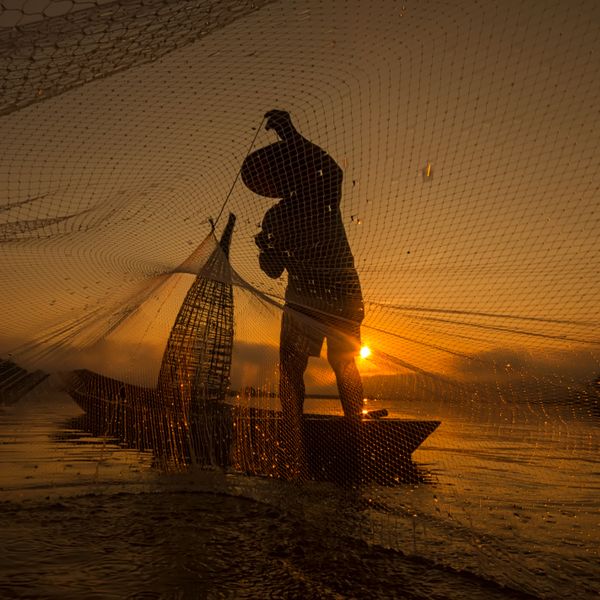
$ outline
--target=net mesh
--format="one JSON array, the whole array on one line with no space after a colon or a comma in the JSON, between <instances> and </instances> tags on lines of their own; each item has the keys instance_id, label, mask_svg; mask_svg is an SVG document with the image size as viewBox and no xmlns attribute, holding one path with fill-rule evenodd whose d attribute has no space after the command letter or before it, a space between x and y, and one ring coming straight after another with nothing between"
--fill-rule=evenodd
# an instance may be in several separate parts
<instances>
[{"instance_id":1,"label":"net mesh","mask_svg":"<svg viewBox=\"0 0 600 600\"><path fill-rule=\"evenodd\" d=\"M473 569L520 590L550 596L567 580L583 594L598 590L597 555L597 472L600 353L598 250L599 232L598 5L595 1L557 2L285 2L124 0L85 2L0 0L0 137L1 394L10 403L50 377L86 411L86 428L140 450L151 450L164 469L185 469L194 463L288 482L297 488L323 481L367 492L369 519L360 534L379 544L415 551L457 568ZM549 559L565 543L575 549Z\"/></svg>"}]
</instances>

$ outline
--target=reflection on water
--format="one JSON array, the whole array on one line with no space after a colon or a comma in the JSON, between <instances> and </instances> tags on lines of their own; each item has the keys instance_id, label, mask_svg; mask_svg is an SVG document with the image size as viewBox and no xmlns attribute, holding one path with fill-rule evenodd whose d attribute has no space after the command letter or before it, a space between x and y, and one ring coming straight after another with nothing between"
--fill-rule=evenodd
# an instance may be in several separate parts
<instances>
[{"instance_id":1,"label":"reflection on water","mask_svg":"<svg viewBox=\"0 0 600 600\"><path fill-rule=\"evenodd\" d=\"M28 597L143 598L294 598L299 599L336 598L504 598L514 596L489 583L462 574L435 568L423 561L412 560L395 553L367 546L343 535L323 536L319 524L299 519L260 503L229 496L175 492L156 494L89 495L35 506L10 504L2 507L0 522L7 551L0 566L0 595L14 597L15 592Z\"/></svg>"},{"instance_id":2,"label":"reflection on water","mask_svg":"<svg viewBox=\"0 0 600 600\"><path fill-rule=\"evenodd\" d=\"M600 590L598 446L597 425L558 419L507 419L501 415L459 415L432 405L411 414L406 407L387 407L394 416L441 418L443 426L413 455L424 471L431 472L430 483L392 488L373 486L343 490L331 484L312 483L301 487L281 481L198 469L178 474L164 474L153 466L153 455L120 447L118 443L64 426L82 413L68 397L45 388L14 406L0 409L0 525L7 554L0 567L0 596L99 597L303 597L308 598L349 597L483 598L516 596L518 590L542 597L595 597ZM318 402L321 412L338 410L336 402Z\"/></svg>"},{"instance_id":3,"label":"reflection on water","mask_svg":"<svg viewBox=\"0 0 600 600\"><path fill-rule=\"evenodd\" d=\"M34 497L44 492L51 494L58 490L65 494L72 487L74 493L81 488L86 490L103 489L110 485L126 483L131 486L142 484L151 480L154 475L151 470L152 454L128 450L119 446L115 441L93 436L89 432L72 430L64 426L73 418L83 413L67 395L49 390L45 387L38 389L14 406L0 407L0 464L0 499Z\"/></svg>"}]
</instances>

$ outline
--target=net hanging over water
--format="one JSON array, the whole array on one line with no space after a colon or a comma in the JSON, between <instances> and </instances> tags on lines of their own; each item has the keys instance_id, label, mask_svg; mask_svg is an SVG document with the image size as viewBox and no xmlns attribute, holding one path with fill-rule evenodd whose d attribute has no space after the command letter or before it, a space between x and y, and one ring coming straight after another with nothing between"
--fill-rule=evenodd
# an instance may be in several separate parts
<instances>
[{"instance_id":1,"label":"net hanging over water","mask_svg":"<svg viewBox=\"0 0 600 600\"><path fill-rule=\"evenodd\" d=\"M366 491L371 507L369 541L417 552L417 530L426 556L457 568L477 568L504 585L550 597L562 579L581 577L579 592L598 590L598 568L582 576L573 563L597 560L597 516L593 517L594 463L598 450L600 350L598 63L600 10L596 2L303 2L188 1L0 2L0 253L1 285L0 392L5 404L17 402L36 386L53 385L71 396L85 412L85 427L133 449L152 452L162 469L184 470L195 464L305 486L327 484ZM551 568L548 549L563 542L577 548ZM473 565L443 554L444 542L456 538L456 554L475 554ZM566 511L558 528L546 523L549 510Z\"/></svg>"}]
</instances>

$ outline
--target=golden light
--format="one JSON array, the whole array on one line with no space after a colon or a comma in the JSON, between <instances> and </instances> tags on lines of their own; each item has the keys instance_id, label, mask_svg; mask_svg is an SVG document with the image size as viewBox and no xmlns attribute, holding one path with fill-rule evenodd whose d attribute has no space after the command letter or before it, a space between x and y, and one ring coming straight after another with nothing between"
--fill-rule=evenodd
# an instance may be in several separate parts
<instances>
[{"instance_id":1,"label":"golden light","mask_svg":"<svg viewBox=\"0 0 600 600\"><path fill-rule=\"evenodd\" d=\"M372 353L371 349L367 346L363 346L360 350L360 354L361 358L365 359L369 357Z\"/></svg>"}]
</instances>

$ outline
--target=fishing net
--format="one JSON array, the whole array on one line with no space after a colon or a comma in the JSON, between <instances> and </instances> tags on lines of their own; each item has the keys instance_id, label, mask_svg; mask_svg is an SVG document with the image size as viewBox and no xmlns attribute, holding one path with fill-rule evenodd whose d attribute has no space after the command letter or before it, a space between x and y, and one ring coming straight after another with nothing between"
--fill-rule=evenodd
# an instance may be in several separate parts
<instances>
[{"instance_id":1,"label":"fishing net","mask_svg":"<svg viewBox=\"0 0 600 600\"><path fill-rule=\"evenodd\" d=\"M155 465L177 471L200 465L312 491L311 503L318 504L323 484L363 494L368 517L355 532L370 542L418 554L457 569L473 570L514 589L550 596L564 584L584 595L597 589L597 476L600 339L598 105L599 8L597 2L317 2L149 0L92 1L0 0L0 249L1 287L0 392L5 403L15 402L41 383L69 394L84 411L85 428L134 450L149 452ZM259 494L275 502L274 487Z\"/></svg>"}]
</instances>

